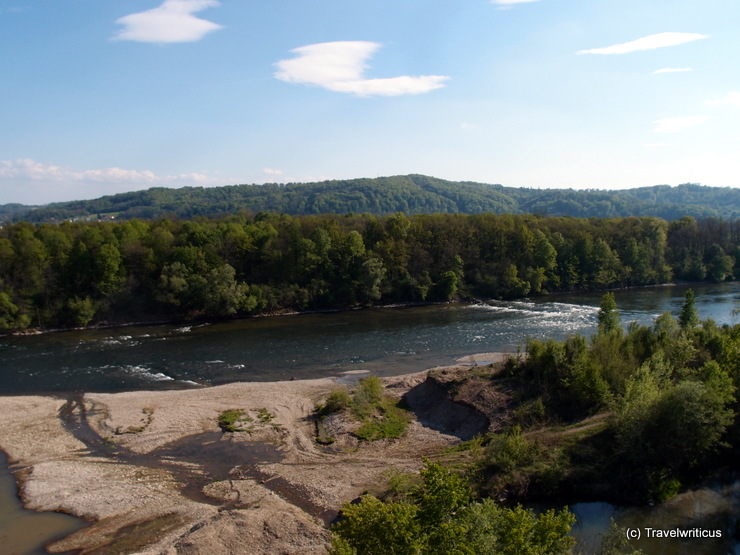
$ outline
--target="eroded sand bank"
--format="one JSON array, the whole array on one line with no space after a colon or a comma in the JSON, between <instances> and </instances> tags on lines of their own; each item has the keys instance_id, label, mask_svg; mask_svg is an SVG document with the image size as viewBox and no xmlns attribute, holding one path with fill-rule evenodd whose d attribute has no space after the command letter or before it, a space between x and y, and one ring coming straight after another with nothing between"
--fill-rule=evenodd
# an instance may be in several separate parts
<instances>
[{"instance_id":1,"label":"eroded sand bank","mask_svg":"<svg viewBox=\"0 0 740 555\"><path fill-rule=\"evenodd\" d=\"M263 383L237 383L196 390L170 391L142 391L112 394L89 394L69 400L37 396L0 397L0 446L14 463L21 466L21 496L26 507L41 511L61 511L88 519L91 525L49 546L52 553L78 549L85 553L137 552L150 554L247 553L325 553L328 537L326 524L343 504L384 481L389 472L418 470L423 455L460 439L413 421L405 438L368 443L354 442L325 447L316 443L313 410L337 384L331 379ZM248 420L249 433L220 433L217 415L228 409L242 409ZM425 380L426 372L384 379L387 390L399 396ZM501 354L486 353L460 363L501 360Z\"/></svg>"}]
</instances>

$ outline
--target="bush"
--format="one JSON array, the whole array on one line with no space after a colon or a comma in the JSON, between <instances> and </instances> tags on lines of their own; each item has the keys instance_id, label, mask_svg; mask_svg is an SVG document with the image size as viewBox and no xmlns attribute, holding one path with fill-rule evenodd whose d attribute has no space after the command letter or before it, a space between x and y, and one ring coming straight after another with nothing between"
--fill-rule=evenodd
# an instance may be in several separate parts
<instances>
[{"instance_id":1,"label":"bush","mask_svg":"<svg viewBox=\"0 0 740 555\"><path fill-rule=\"evenodd\" d=\"M408 412L396 406L392 399L387 399L380 407L381 417L370 418L359 428L354 433L359 439L366 440L374 440L386 438L398 438L406 431L410 418Z\"/></svg>"},{"instance_id":2,"label":"bush","mask_svg":"<svg viewBox=\"0 0 740 555\"><path fill-rule=\"evenodd\" d=\"M330 393L324 405L319 408L319 412L321 416L326 416L344 410L350 406L351 402L351 398L346 388L337 388Z\"/></svg>"},{"instance_id":3,"label":"bush","mask_svg":"<svg viewBox=\"0 0 740 555\"><path fill-rule=\"evenodd\" d=\"M489 444L486 455L486 459L492 470L505 474L510 474L517 468L531 464L534 460L536 452L536 446L524 437L519 426L514 426L508 433L494 435Z\"/></svg>"},{"instance_id":4,"label":"bush","mask_svg":"<svg viewBox=\"0 0 740 555\"><path fill-rule=\"evenodd\" d=\"M551 510L539 515L533 511L520 507L510 508L502 507L490 499L472 503L472 493L464 478L436 464L427 462L421 472L422 484L405 500L384 503L371 496L365 496L359 504L346 504L342 509L342 519L332 527L332 548L330 552L334 555L435 553L537 555L543 554L556 555L569 553L575 541L569 534L575 518L567 509L559 512Z\"/></svg>"},{"instance_id":5,"label":"bush","mask_svg":"<svg viewBox=\"0 0 740 555\"><path fill-rule=\"evenodd\" d=\"M317 441L324 444L331 443L335 440L326 434L323 419L329 415L349 409L356 418L360 421L361 425L354 433L359 439L367 441L389 438L398 438L406 431L410 418L409 413L400 407L398 401L384 394L381 380L375 376L371 376L360 381L354 392L350 395L345 388L337 388L330 393L324 405L317 406L318 415L317 428Z\"/></svg>"},{"instance_id":6,"label":"bush","mask_svg":"<svg viewBox=\"0 0 740 555\"><path fill-rule=\"evenodd\" d=\"M367 418L372 414L383 398L383 384L377 376L370 376L360 381L353 395L351 407L356 416L360 419Z\"/></svg>"},{"instance_id":7,"label":"bush","mask_svg":"<svg viewBox=\"0 0 740 555\"><path fill-rule=\"evenodd\" d=\"M225 432L233 432L244 431L237 425L241 422L246 421L244 409L230 409L221 413L218 418L218 426Z\"/></svg>"}]
</instances>

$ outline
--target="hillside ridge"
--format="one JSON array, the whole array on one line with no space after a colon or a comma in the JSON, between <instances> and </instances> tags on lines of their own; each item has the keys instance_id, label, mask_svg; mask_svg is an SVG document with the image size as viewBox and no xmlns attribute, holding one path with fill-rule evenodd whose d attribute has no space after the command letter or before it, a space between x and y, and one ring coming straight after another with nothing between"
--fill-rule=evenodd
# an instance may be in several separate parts
<instances>
[{"instance_id":1,"label":"hillside ridge","mask_svg":"<svg viewBox=\"0 0 740 555\"><path fill-rule=\"evenodd\" d=\"M530 213L550 216L603 217L651 216L673 221L682 217L734 219L740 215L740 190L727 187L712 187L689 183L676 186L662 185L621 190L532 189L464 181L452 181L416 174L410 175L300 183L250 185L244 184L215 187L154 188L105 196L96 199L58 202L40 206L13 204L0 205L0 221L54 222L73 219L149 219L168 218L219 217L244 211L257 212L275 212L293 215L365 213L384 215L400 212L409 214L446 213Z\"/></svg>"}]
</instances>

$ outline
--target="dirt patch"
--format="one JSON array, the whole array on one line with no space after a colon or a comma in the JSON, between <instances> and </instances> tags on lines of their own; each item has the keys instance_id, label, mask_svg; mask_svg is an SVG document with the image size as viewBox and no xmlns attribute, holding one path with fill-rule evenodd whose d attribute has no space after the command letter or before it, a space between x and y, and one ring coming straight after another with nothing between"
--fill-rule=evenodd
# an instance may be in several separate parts
<instances>
[{"instance_id":1,"label":"dirt patch","mask_svg":"<svg viewBox=\"0 0 740 555\"><path fill-rule=\"evenodd\" d=\"M446 391L449 399L455 403L470 407L488 419L488 431L497 432L509 425L512 411L516 406L514 389L495 379L503 367L501 363L497 362L483 366L456 366L437 369L429 372L429 380L435 382Z\"/></svg>"},{"instance_id":2,"label":"dirt patch","mask_svg":"<svg viewBox=\"0 0 740 555\"><path fill-rule=\"evenodd\" d=\"M487 417L472 407L464 404L454 402L449 398L447 390L434 380L428 379L407 392L403 398L414 413L419 422L424 426L458 438L463 441L471 439L477 435L487 431L490 423Z\"/></svg>"}]
</instances>

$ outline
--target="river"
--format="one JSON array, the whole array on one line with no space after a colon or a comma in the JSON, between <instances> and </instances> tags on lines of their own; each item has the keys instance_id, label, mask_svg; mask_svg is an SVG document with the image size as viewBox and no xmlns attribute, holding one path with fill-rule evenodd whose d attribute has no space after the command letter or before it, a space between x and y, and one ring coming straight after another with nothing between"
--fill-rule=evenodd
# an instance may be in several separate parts
<instances>
[{"instance_id":1,"label":"river","mask_svg":"<svg viewBox=\"0 0 740 555\"><path fill-rule=\"evenodd\" d=\"M601 293L550 296L511 302L493 301L477 304L449 304L256 318L205 325L164 325L82 330L0 338L0 394L66 394L83 391L115 391L204 387L236 381L267 381L337 376L357 370L384 375L404 374L451 363L461 356L484 352L523 350L527 337L562 339L575 333L586 335L594 334ZM612 517L627 528L656 521L655 528L706 522L706 515L724 515L721 526L737 526L738 482L692 492L658 508L622 509L606 504L583 503L572 507L580 519L574 531L587 554ZM623 324L634 321L650 325L658 315L668 311L678 316L687 286L667 286L616 291L615 296ZM0 535L6 543L19 538L18 522L49 531L44 540L81 525L65 515L36 514L20 509L13 487L0 488ZM733 311L740 302L740 283L693 286L700 319L711 318L721 325L738 323ZM648 554L691 553L696 544L644 541L639 546ZM701 543L712 553L739 552L737 542L720 544ZM17 553L42 553L42 539L31 547L18 548ZM12 485L12 478L6 473L0 479Z\"/></svg>"},{"instance_id":2,"label":"river","mask_svg":"<svg viewBox=\"0 0 740 555\"><path fill-rule=\"evenodd\" d=\"M341 312L246 319L206 325L165 325L83 330L0 338L0 394L51 393L201 387L236 381L267 381L335 376L348 371L364 370L383 375L403 374L450 363L462 356L481 352L512 351L524 346L527 337L561 339L573 333L588 335L594 332L601 293L543 297L533 300L471 304L448 304L399 308L381 308ZM633 320L648 324L666 310L678 315L686 290L683 286L623 290L615 293L623 323ZM731 312L740 298L739 284L696 285L697 307L701 319L710 318L721 324L737 321Z\"/></svg>"}]
</instances>

